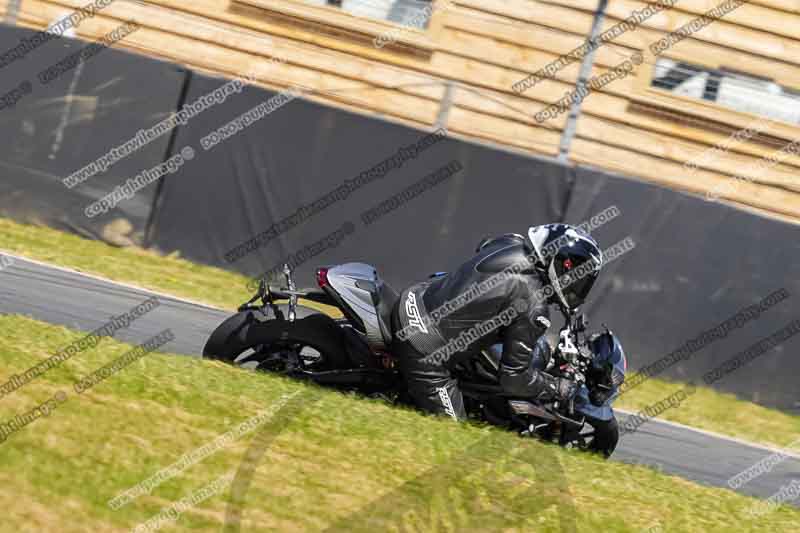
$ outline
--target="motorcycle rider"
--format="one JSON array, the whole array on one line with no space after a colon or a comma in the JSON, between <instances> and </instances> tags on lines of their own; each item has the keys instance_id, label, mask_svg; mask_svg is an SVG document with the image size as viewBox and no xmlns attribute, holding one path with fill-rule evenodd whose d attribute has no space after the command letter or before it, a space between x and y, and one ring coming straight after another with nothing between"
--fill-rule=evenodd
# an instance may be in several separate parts
<instances>
[{"instance_id":1,"label":"motorcycle rider","mask_svg":"<svg viewBox=\"0 0 800 533\"><path fill-rule=\"evenodd\" d=\"M584 302L600 271L603 262L602 253L594 239L581 229L563 223L530 227L527 235L507 234L482 240L473 256L452 272L413 285L402 292L392 314L392 327L396 337L391 350L400 359L400 368L407 381L410 395L418 407L431 412L448 415L456 419L466 419L463 398L451 371L454 366L494 344L503 343L499 380L505 392L515 396L546 400L570 401L578 390L573 380L552 376L544 371L550 359L550 348L544 335L550 325L548 305L555 304L567 315Z\"/></svg>"}]
</instances>

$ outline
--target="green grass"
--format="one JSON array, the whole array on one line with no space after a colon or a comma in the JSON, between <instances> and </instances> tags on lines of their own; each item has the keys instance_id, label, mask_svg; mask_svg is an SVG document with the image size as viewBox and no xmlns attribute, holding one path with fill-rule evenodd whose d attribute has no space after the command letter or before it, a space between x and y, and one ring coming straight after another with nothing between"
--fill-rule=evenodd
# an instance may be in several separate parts
<instances>
[{"instance_id":1,"label":"green grass","mask_svg":"<svg viewBox=\"0 0 800 533\"><path fill-rule=\"evenodd\" d=\"M115 281L131 283L146 288L220 307L234 310L253 295L246 287L248 278L240 274L213 267L193 263L174 255L164 256L134 247L120 248L44 227L20 224L0 217L0 249L42 261L88 273L102 276Z\"/></svg>"},{"instance_id":2,"label":"green grass","mask_svg":"<svg viewBox=\"0 0 800 533\"><path fill-rule=\"evenodd\" d=\"M226 309L234 310L254 294L247 286L251 279L238 273L196 263L180 258L177 253L164 256L151 251L133 247L121 248L41 226L22 224L0 217L0 249L37 260L157 291ZM328 312L339 310L312 302L302 301L306 305ZM297 280L300 287L306 287L305 280Z\"/></svg>"},{"instance_id":3,"label":"green grass","mask_svg":"<svg viewBox=\"0 0 800 533\"><path fill-rule=\"evenodd\" d=\"M196 264L173 255L165 257L152 252L134 248L118 248L44 227L20 224L0 217L0 249L43 261L189 299L232 310L252 295L246 287L248 280L245 276L217 268ZM784 446L800 437L800 417L761 407L709 389L700 388L696 394L678 408L663 412L662 418L756 442L780 446ZM664 398L683 385L656 379L651 379L622 396L617 406L637 410ZM304 302L324 311L331 312L330 307ZM297 280L302 287L308 280Z\"/></svg>"},{"instance_id":4,"label":"green grass","mask_svg":"<svg viewBox=\"0 0 800 533\"><path fill-rule=\"evenodd\" d=\"M706 387L697 387L696 392L676 408L666 410L658 417L664 419L742 439L786 448L800 439L800 417L763 407L756 404L738 399L735 395L719 392ZM677 383L656 379L651 379L622 395L614 406L637 412L664 399L673 393L685 387L685 384ZM795 453L800 453L800 448L794 448Z\"/></svg>"},{"instance_id":5,"label":"green grass","mask_svg":"<svg viewBox=\"0 0 800 533\"><path fill-rule=\"evenodd\" d=\"M264 374L251 373L214 362L172 355L150 354L78 396L71 387L77 380L111 361L131 347L109 340L77 355L0 400L0 423L29 409L61 390L68 400L51 413L8 437L0 446L0 504L4 510L0 531L126 531L158 514L163 507L202 488L225 473L238 470L249 447L261 453L252 464L252 482L242 498L241 531L499 531L560 531L574 522L577 531L634 532L659 524L667 532L748 531L789 531L800 522L799 510L784 506L754 521L746 512L757 500L725 490L705 487L640 466L610 462L485 427L461 424ZM16 316L0 316L0 377L5 382L81 336L78 332ZM237 440L120 509L111 511L106 501L152 475L290 394L296 395L259 429ZM221 531L231 490L226 490L188 510L163 531ZM243 486L235 481L236 495Z\"/></svg>"}]
</instances>

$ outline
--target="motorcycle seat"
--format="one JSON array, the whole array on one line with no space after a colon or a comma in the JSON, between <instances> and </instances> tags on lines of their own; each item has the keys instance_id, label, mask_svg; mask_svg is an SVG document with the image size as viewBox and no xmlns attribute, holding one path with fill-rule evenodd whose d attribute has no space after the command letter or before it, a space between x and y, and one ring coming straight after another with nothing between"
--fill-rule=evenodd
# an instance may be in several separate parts
<instances>
[{"instance_id":1,"label":"motorcycle seat","mask_svg":"<svg viewBox=\"0 0 800 533\"><path fill-rule=\"evenodd\" d=\"M377 293L377 297L376 308L378 320L382 335L387 346L391 343L392 337L391 317L393 308L394 308L399 298L399 293L385 282L383 282L380 287Z\"/></svg>"}]
</instances>

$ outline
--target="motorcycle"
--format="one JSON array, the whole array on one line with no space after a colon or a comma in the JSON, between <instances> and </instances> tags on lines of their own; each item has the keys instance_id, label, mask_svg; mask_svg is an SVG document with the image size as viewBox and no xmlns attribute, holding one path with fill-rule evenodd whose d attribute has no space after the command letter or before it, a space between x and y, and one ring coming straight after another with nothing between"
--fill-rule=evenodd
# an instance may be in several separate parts
<instances>
[{"instance_id":1,"label":"motorcycle","mask_svg":"<svg viewBox=\"0 0 800 533\"><path fill-rule=\"evenodd\" d=\"M400 404L410 404L403 377L391 352L393 337L391 313L400 295L381 279L374 267L363 263L348 263L318 269L316 273L318 288L297 290L289 265L283 266L286 288L274 287L262 279L255 295L211 334L204 348L203 357L223 361L250 369L275 372L295 378L310 380L320 385L352 390ZM515 431L523 436L534 437L563 446L610 456L618 443L619 431L612 405L624 380L627 364L621 344L609 329L588 336L586 315L565 311L565 323L559 333L559 341L544 370L552 375L566 377L578 383L578 393L570 403L546 402L506 395L498 383L502 345L494 345L455 367L453 372L459 382L469 418ZM337 319L297 303L299 298L337 308L343 316ZM447 276L440 272L432 276Z\"/></svg>"}]
</instances>

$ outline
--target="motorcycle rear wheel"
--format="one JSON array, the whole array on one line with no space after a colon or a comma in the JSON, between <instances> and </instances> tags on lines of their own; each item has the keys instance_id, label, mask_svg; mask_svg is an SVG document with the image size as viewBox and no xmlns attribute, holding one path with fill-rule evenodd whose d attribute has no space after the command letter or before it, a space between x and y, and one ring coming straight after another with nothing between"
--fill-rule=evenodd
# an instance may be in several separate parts
<instances>
[{"instance_id":1,"label":"motorcycle rear wheel","mask_svg":"<svg viewBox=\"0 0 800 533\"><path fill-rule=\"evenodd\" d=\"M281 360L288 360L285 356L292 355L298 359L304 369L321 371L347 368L350 366L341 330L331 318L321 313L314 313L293 321L274 319L261 321L254 311L245 311L228 318L210 336L203 350L203 358L220 360L239 366L255 362L255 370L281 371Z\"/></svg>"}]
</instances>

